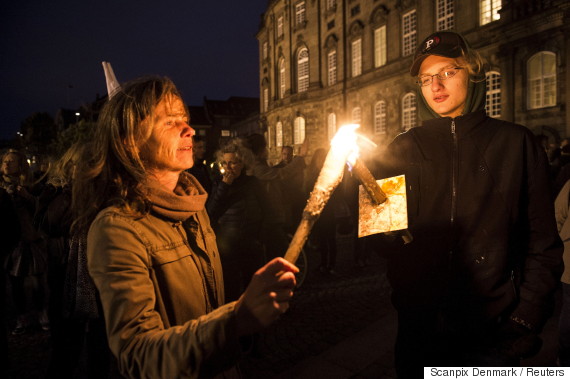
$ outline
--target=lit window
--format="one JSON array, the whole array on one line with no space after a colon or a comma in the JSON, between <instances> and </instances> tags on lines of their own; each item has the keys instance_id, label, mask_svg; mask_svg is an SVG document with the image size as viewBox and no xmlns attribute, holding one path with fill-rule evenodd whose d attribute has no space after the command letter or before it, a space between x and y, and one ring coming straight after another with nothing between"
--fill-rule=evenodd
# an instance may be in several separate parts
<instances>
[{"instance_id":1,"label":"lit window","mask_svg":"<svg viewBox=\"0 0 570 379\"><path fill-rule=\"evenodd\" d=\"M272 127L268 127L267 132L266 141L267 139L268 148L269 148L273 147L274 143L273 139L274 135L274 134L272 131Z\"/></svg>"},{"instance_id":2,"label":"lit window","mask_svg":"<svg viewBox=\"0 0 570 379\"><path fill-rule=\"evenodd\" d=\"M417 42L417 21L416 12L417 11L413 10L403 15L403 52L403 56L407 56L412 54L416 48Z\"/></svg>"},{"instance_id":3,"label":"lit window","mask_svg":"<svg viewBox=\"0 0 570 379\"><path fill-rule=\"evenodd\" d=\"M327 62L328 60L328 84L329 86L334 85L337 81L337 59L336 50L334 51L329 52Z\"/></svg>"},{"instance_id":4,"label":"lit window","mask_svg":"<svg viewBox=\"0 0 570 379\"><path fill-rule=\"evenodd\" d=\"M437 31L446 30L450 30L454 28L454 0L437 0Z\"/></svg>"},{"instance_id":5,"label":"lit window","mask_svg":"<svg viewBox=\"0 0 570 379\"><path fill-rule=\"evenodd\" d=\"M298 70L298 92L304 92L308 90L309 84L309 56L307 48L304 48L299 51L298 58L297 62L298 62L297 66Z\"/></svg>"},{"instance_id":6,"label":"lit window","mask_svg":"<svg viewBox=\"0 0 570 379\"><path fill-rule=\"evenodd\" d=\"M386 64L387 56L387 52L386 29L386 25L379 27L374 30L374 61L375 67L379 67Z\"/></svg>"},{"instance_id":7,"label":"lit window","mask_svg":"<svg viewBox=\"0 0 570 379\"><path fill-rule=\"evenodd\" d=\"M556 57L555 53L543 51L536 54L529 59L527 67L528 93L528 105L529 109L534 109L552 106L556 106L556 84L557 80L556 75Z\"/></svg>"},{"instance_id":8,"label":"lit window","mask_svg":"<svg viewBox=\"0 0 570 379\"><path fill-rule=\"evenodd\" d=\"M328 139L331 140L334 136L336 133L336 117L335 113L329 113L327 120L328 134Z\"/></svg>"},{"instance_id":9,"label":"lit window","mask_svg":"<svg viewBox=\"0 0 570 379\"><path fill-rule=\"evenodd\" d=\"M352 111L352 123L359 124L360 124L361 120L361 108L359 107L354 107Z\"/></svg>"},{"instance_id":10,"label":"lit window","mask_svg":"<svg viewBox=\"0 0 570 379\"><path fill-rule=\"evenodd\" d=\"M486 74L486 84L487 88L486 93L486 109L487 115L491 117L498 118L501 116L501 77L499 73L495 71L491 71Z\"/></svg>"},{"instance_id":11,"label":"lit window","mask_svg":"<svg viewBox=\"0 0 570 379\"><path fill-rule=\"evenodd\" d=\"M379 101L375 104L374 111L374 134L386 134L386 101Z\"/></svg>"},{"instance_id":12,"label":"lit window","mask_svg":"<svg viewBox=\"0 0 570 379\"><path fill-rule=\"evenodd\" d=\"M303 143L305 138L305 119L300 116L295 118L294 123L294 134L293 143L297 145Z\"/></svg>"},{"instance_id":13,"label":"lit window","mask_svg":"<svg viewBox=\"0 0 570 379\"><path fill-rule=\"evenodd\" d=\"M484 25L489 23L500 19L500 15L499 11L502 6L502 0L480 0L480 25Z\"/></svg>"},{"instance_id":14,"label":"lit window","mask_svg":"<svg viewBox=\"0 0 570 379\"><path fill-rule=\"evenodd\" d=\"M269 99L269 92L267 87L263 88L263 112L267 112L268 111Z\"/></svg>"},{"instance_id":15,"label":"lit window","mask_svg":"<svg viewBox=\"0 0 570 379\"><path fill-rule=\"evenodd\" d=\"M268 45L267 41L265 41L262 46L264 47L262 49L263 59L267 59L268 57Z\"/></svg>"},{"instance_id":16,"label":"lit window","mask_svg":"<svg viewBox=\"0 0 570 379\"><path fill-rule=\"evenodd\" d=\"M281 58L279 62L279 86L280 90L279 91L279 95L281 99L284 98L286 89L285 68L285 62L283 58Z\"/></svg>"},{"instance_id":17,"label":"lit window","mask_svg":"<svg viewBox=\"0 0 570 379\"><path fill-rule=\"evenodd\" d=\"M409 93L404 96L402 103L402 130L406 131L416 126L416 119L417 119L416 115L417 111L416 100L416 95L413 93Z\"/></svg>"},{"instance_id":18,"label":"lit window","mask_svg":"<svg viewBox=\"0 0 570 379\"><path fill-rule=\"evenodd\" d=\"M280 147L283 146L283 129L282 122L278 121L276 125L275 131L276 147Z\"/></svg>"},{"instance_id":19,"label":"lit window","mask_svg":"<svg viewBox=\"0 0 570 379\"><path fill-rule=\"evenodd\" d=\"M358 39L352 42L352 77L356 77L362 73L362 52L361 48L362 44L362 39Z\"/></svg>"},{"instance_id":20,"label":"lit window","mask_svg":"<svg viewBox=\"0 0 570 379\"><path fill-rule=\"evenodd\" d=\"M296 17L296 23L297 25L301 25L304 24L305 20L305 15L306 17L305 10L305 2L303 1L295 5Z\"/></svg>"},{"instance_id":21,"label":"lit window","mask_svg":"<svg viewBox=\"0 0 570 379\"><path fill-rule=\"evenodd\" d=\"M283 26L283 16L279 16L277 20L277 37L282 37L284 33Z\"/></svg>"}]
</instances>

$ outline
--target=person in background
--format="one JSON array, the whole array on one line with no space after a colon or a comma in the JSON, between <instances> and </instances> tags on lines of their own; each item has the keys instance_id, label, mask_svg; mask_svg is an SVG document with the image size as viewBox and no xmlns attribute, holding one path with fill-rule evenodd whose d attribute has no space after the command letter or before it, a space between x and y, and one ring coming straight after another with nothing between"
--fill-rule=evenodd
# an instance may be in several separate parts
<instances>
[{"instance_id":1,"label":"person in background","mask_svg":"<svg viewBox=\"0 0 570 379\"><path fill-rule=\"evenodd\" d=\"M282 191L284 199L285 222L285 226L288 233L293 234L300 220L307 198L303 190L305 179L304 170L298 170L285 180L281 180ZM281 161L273 167L277 168L283 168L292 162L294 156L292 146L283 146L281 152Z\"/></svg>"},{"instance_id":2,"label":"person in background","mask_svg":"<svg viewBox=\"0 0 570 379\"><path fill-rule=\"evenodd\" d=\"M45 332L50 329L47 311L46 271L47 267L45 245L40 235L33 224L33 217L35 213L37 199L29 191L31 183L29 165L24 154L16 150L9 150L2 158L0 185L10 196L17 214L17 219L12 221L20 224L21 236L18 244L7 257L6 267L12 290L12 296L17 315L16 324L12 332L13 336L25 333L28 327L32 327L37 321ZM28 292L32 297L31 302L28 301ZM33 308L29 308L30 302ZM30 291L25 290L29 287Z\"/></svg>"},{"instance_id":3,"label":"person in background","mask_svg":"<svg viewBox=\"0 0 570 379\"><path fill-rule=\"evenodd\" d=\"M337 243L337 216L345 201L340 187L334 190L330 198L319 217L315 223L310 237L314 245L320 254L320 264L317 270L321 273L326 274L336 274ZM314 152L310 162L306 170L306 182L304 186L305 198L309 198L310 194L313 189L319 175L324 164L328 151L323 148L318 148Z\"/></svg>"},{"instance_id":4,"label":"person in background","mask_svg":"<svg viewBox=\"0 0 570 379\"><path fill-rule=\"evenodd\" d=\"M223 269L226 298L227 301L237 300L248 284L250 279L257 269L264 261L264 254L261 234L262 224L267 211L267 203L266 196L258 179L247 174L247 170L253 164L253 156L250 150L244 147L242 139L235 138L229 141L216 153L217 163L222 169L224 175L214 180L212 191L208 198L206 205L215 233Z\"/></svg>"},{"instance_id":5,"label":"person in background","mask_svg":"<svg viewBox=\"0 0 570 379\"><path fill-rule=\"evenodd\" d=\"M555 200L555 213L558 231L564 244L563 263L564 261L564 270L561 277L562 287L562 306L559 321L559 346L558 353L559 365L563 367L570 367L570 217L568 217L570 212L570 179L564 185Z\"/></svg>"},{"instance_id":6,"label":"person in background","mask_svg":"<svg viewBox=\"0 0 570 379\"><path fill-rule=\"evenodd\" d=\"M47 280L50 294L48 312L50 321L52 349L45 378L75 378L82 362L86 362L86 368L90 378L107 378L110 371L110 352L107 346L102 317L84 317L77 312L78 303L77 294L81 284L78 280L77 260L71 249L72 244L71 228L73 217L71 207L72 198L71 193L76 164L83 144L75 143L61 157L53 162L48 170L36 213L38 228L46 243L48 261ZM85 345L87 353L83 353Z\"/></svg>"},{"instance_id":7,"label":"person in background","mask_svg":"<svg viewBox=\"0 0 570 379\"><path fill-rule=\"evenodd\" d=\"M206 146L206 142L204 138L195 134L193 137L193 143L194 165L190 169L186 170L195 177L206 191L209 194L212 188L212 177L211 172L209 166L205 163Z\"/></svg>"},{"instance_id":8,"label":"person in background","mask_svg":"<svg viewBox=\"0 0 570 379\"><path fill-rule=\"evenodd\" d=\"M553 189L554 199L559 194L562 188L570 178L570 160L570 144L568 144L568 140L564 139L561 144L560 153L560 163L561 167L557 174L553 184Z\"/></svg>"},{"instance_id":9,"label":"person in background","mask_svg":"<svg viewBox=\"0 0 570 379\"><path fill-rule=\"evenodd\" d=\"M97 131L91 145L79 159L72 191L72 201L75 221L72 228L74 232L88 230L87 247L88 269L98 291L103 310L109 344L123 376L135 378L180 378L238 374L235 365L241 355L251 347L251 336L273 322L288 309L298 268L283 259L276 258L258 270L239 300L225 304L223 276L218 249L205 207L207 194L198 181L185 171L193 165L193 130L188 124L189 114L174 83L165 77L144 77L126 83L105 103L98 120Z\"/></svg>"},{"instance_id":10,"label":"person in background","mask_svg":"<svg viewBox=\"0 0 570 379\"><path fill-rule=\"evenodd\" d=\"M11 197L4 188L0 187L0 242L0 258L3 263L7 257L16 247L21 237L20 224L17 222L18 216ZM6 324L6 318L8 314L6 300L6 272L2 264L0 267L0 289L2 296L0 296L0 373L2 377L7 377L9 368L8 341L7 335L8 331Z\"/></svg>"},{"instance_id":11,"label":"person in background","mask_svg":"<svg viewBox=\"0 0 570 379\"><path fill-rule=\"evenodd\" d=\"M283 183L291 180L296 177L302 176L305 168L304 156L306 155L308 147L307 140L302 145L298 156L294 156L291 162L282 168L272 167L267 163L268 155L267 144L263 135L259 134L253 134L247 137L247 145L255 157L252 169L252 174L261 181L268 199L269 206L263 232L266 249L267 259L284 255L290 240L288 236L289 206L287 202L286 196L283 192Z\"/></svg>"},{"instance_id":12,"label":"person in background","mask_svg":"<svg viewBox=\"0 0 570 379\"><path fill-rule=\"evenodd\" d=\"M281 161L273 167L280 168L284 167L288 164L292 162L294 154L292 146L283 146L281 152Z\"/></svg>"},{"instance_id":13,"label":"person in background","mask_svg":"<svg viewBox=\"0 0 570 379\"><path fill-rule=\"evenodd\" d=\"M485 73L482 60L478 53L470 48L462 35L443 30L430 35L417 47L410 72L418 83L418 111L423 124L397 136L378 160L380 177L406 176L409 228L414 241L406 244L397 236L386 251L389 280L393 289L392 300L398 314L398 331L395 349L395 362L398 378L418 378L426 366L519 366L520 360L537 354L542 343L538 335L553 309L553 295L560 277L562 245L556 229L546 153L528 128L488 117L485 112Z\"/></svg>"}]
</instances>

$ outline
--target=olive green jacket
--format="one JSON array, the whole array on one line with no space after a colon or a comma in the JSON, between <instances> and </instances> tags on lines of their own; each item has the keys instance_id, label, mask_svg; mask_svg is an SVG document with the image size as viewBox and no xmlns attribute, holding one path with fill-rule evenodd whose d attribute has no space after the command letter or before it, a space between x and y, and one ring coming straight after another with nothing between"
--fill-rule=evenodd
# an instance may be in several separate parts
<instances>
[{"instance_id":1,"label":"olive green jacket","mask_svg":"<svg viewBox=\"0 0 570 379\"><path fill-rule=\"evenodd\" d=\"M135 218L114 207L109 207L100 212L90 227L87 246L88 268L99 292L104 313L109 344L112 352L117 358L120 371L124 376L136 378L162 378L211 377L231 368L241 353L237 336L234 310L235 302L224 305L222 269L213 231L205 210L197 212L184 222L167 220L151 213L143 217Z\"/></svg>"}]
</instances>

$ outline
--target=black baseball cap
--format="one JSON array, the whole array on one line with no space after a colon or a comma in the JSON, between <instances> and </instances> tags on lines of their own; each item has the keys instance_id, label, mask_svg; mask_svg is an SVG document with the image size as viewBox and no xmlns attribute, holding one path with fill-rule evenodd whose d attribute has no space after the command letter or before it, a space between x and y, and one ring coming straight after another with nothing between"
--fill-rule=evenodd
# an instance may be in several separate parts
<instances>
[{"instance_id":1,"label":"black baseball cap","mask_svg":"<svg viewBox=\"0 0 570 379\"><path fill-rule=\"evenodd\" d=\"M419 69L424 59L431 55L435 55L450 58L456 58L461 56L463 52L468 50L466 43L462 36L454 32L448 31L441 31L432 34L425 39L416 49L413 63L410 70L410 74L414 76L418 75Z\"/></svg>"}]
</instances>

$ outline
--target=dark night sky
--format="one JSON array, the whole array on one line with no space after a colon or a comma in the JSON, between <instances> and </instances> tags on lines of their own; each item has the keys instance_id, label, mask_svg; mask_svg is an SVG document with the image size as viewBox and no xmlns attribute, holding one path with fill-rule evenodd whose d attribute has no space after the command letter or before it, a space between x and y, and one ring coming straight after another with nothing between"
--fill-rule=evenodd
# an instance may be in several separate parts
<instances>
[{"instance_id":1,"label":"dark night sky","mask_svg":"<svg viewBox=\"0 0 570 379\"><path fill-rule=\"evenodd\" d=\"M267 0L117 0L111 1L73 0L24 0L20 1L2 1L0 8L0 139L14 137L22 121L36 111L47 112L54 116L58 108L75 108L82 104L94 101L97 94L103 95L107 92L101 61L109 61L120 83L147 74L157 74L170 77L178 85L188 105L201 105L204 95L211 99L224 100L231 96L258 97L258 47L255 35L258 30L261 14L266 10Z\"/></svg>"}]
</instances>

